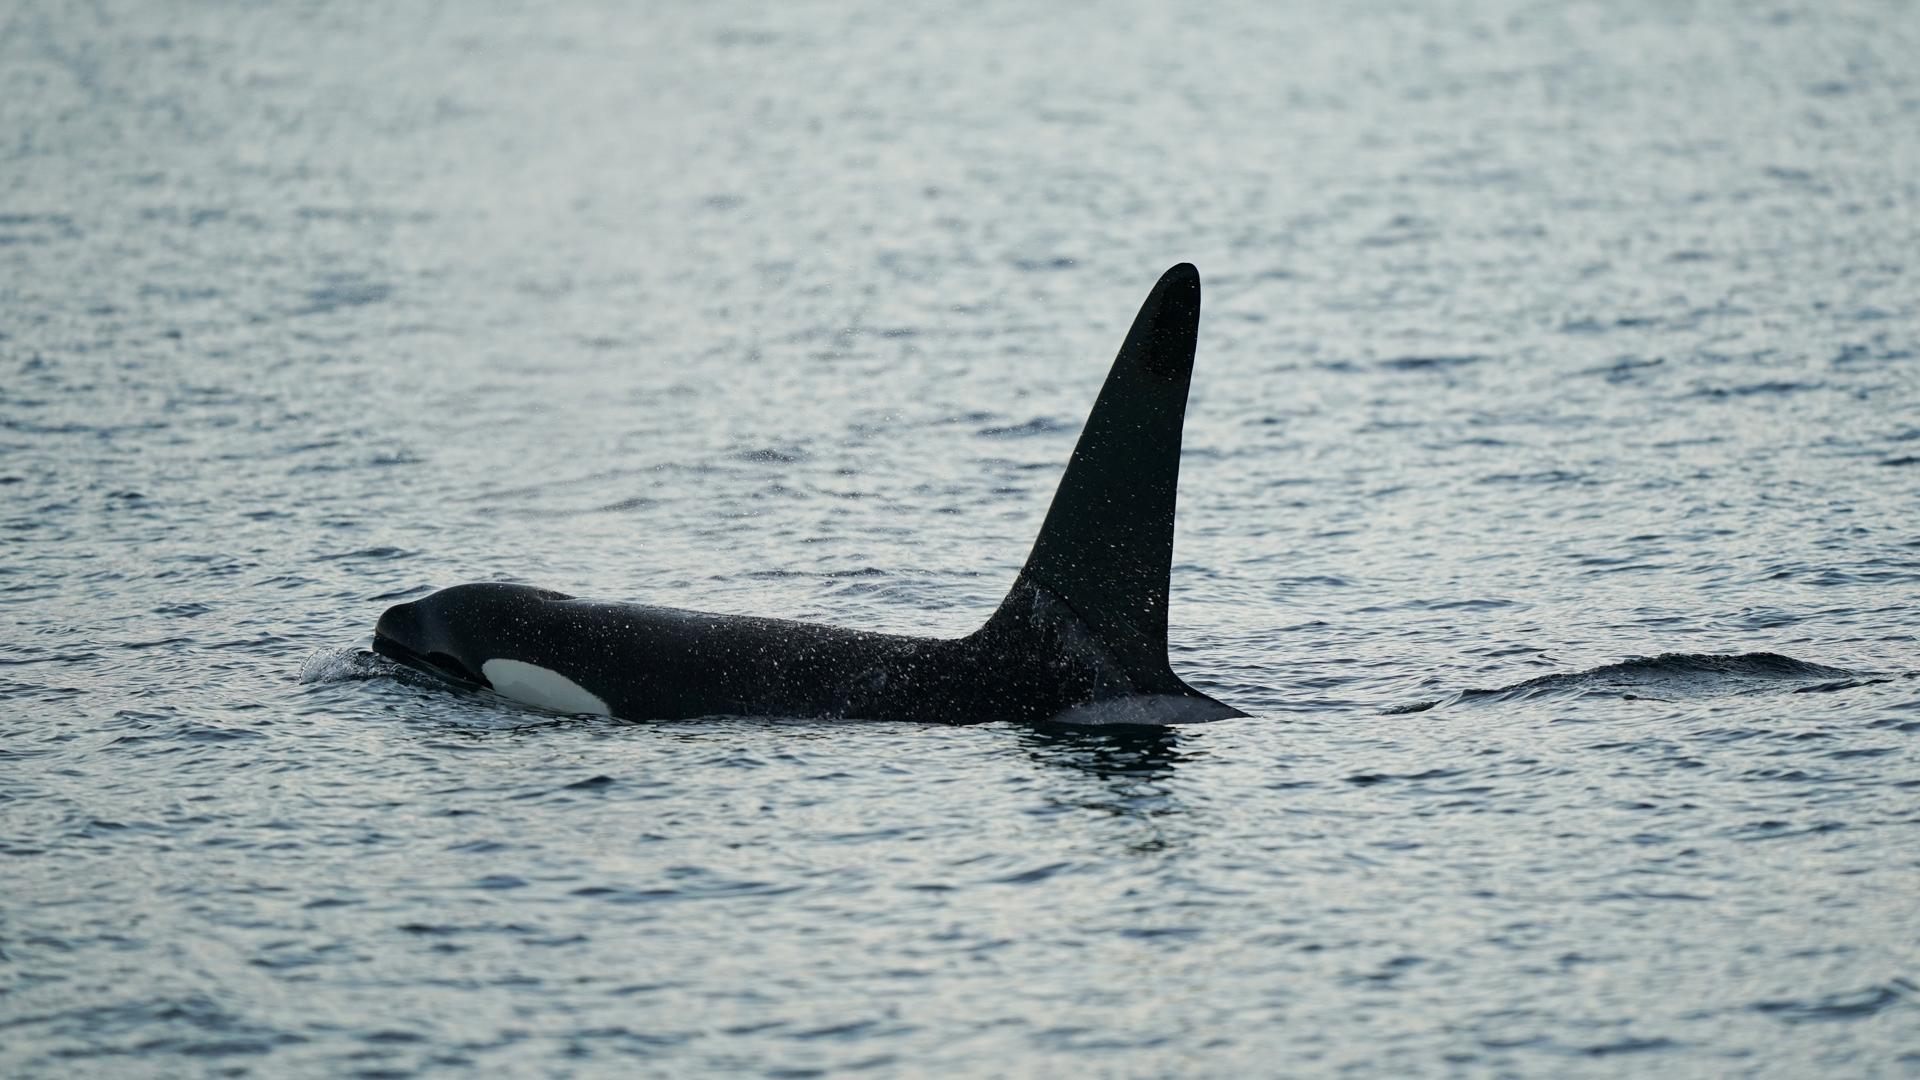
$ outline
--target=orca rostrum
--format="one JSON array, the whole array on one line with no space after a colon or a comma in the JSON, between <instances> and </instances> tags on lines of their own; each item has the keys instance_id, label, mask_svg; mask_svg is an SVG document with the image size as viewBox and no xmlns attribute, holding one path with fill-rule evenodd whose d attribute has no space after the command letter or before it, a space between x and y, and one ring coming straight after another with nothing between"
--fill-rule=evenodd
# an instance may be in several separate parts
<instances>
[{"instance_id":1,"label":"orca rostrum","mask_svg":"<svg viewBox=\"0 0 1920 1080\"><path fill-rule=\"evenodd\" d=\"M802 622L581 599L535 587L497 583L457 585L388 609L376 624L374 649L387 657L542 708L639 720L744 715L966 723L1001 720L1094 724L1171 724L1245 715L1187 685L1170 669L1167 653L1167 610L1182 429L1196 342L1202 289L1196 269L1183 263L1165 272L1141 307L1094 406L1026 563L998 610L977 630L958 639L893 635Z\"/></svg>"}]
</instances>

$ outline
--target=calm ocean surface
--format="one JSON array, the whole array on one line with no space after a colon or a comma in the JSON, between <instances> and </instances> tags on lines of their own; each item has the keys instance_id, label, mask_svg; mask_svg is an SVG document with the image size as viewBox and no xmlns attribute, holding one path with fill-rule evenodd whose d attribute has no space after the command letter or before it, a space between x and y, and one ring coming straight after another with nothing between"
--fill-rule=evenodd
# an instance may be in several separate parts
<instances>
[{"instance_id":1,"label":"calm ocean surface","mask_svg":"<svg viewBox=\"0 0 1920 1080\"><path fill-rule=\"evenodd\" d=\"M1920 9L1908 4L1555 3L783 5L165 3L0 2L0 1075L19 1077L814 1076L1920 1076ZM1163 268L1185 259L1207 283L1171 589L1175 669L1254 717L1154 735L734 719L653 725L560 718L441 688L365 652L383 607L462 580L521 580L584 595L909 632L964 633L1010 585L1132 312Z\"/></svg>"}]
</instances>

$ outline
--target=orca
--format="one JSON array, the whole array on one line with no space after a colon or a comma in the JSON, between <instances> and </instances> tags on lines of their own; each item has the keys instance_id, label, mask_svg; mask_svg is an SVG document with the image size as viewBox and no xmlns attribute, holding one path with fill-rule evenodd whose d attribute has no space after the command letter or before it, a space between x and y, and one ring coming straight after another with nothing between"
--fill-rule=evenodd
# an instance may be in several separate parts
<instances>
[{"instance_id":1,"label":"orca","mask_svg":"<svg viewBox=\"0 0 1920 1080\"><path fill-rule=\"evenodd\" d=\"M1167 655L1167 611L1182 430L1198 330L1201 290L1196 268L1182 263L1164 273L1138 312L1083 430L1028 559L1002 603L978 630L959 638L904 636L802 622L590 600L519 584L460 584L390 608L378 619L373 648L392 660L547 710L642 720L734 715L967 723L1001 720L1072 725L1162 726L1247 715L1190 687L1172 672Z\"/></svg>"}]
</instances>

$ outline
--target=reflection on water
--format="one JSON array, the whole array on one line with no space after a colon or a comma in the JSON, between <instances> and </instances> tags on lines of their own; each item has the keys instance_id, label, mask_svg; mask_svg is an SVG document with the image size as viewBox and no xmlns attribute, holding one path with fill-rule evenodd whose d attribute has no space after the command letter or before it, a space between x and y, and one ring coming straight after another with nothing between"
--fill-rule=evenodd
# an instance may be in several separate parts
<instances>
[{"instance_id":1,"label":"reflection on water","mask_svg":"<svg viewBox=\"0 0 1920 1080\"><path fill-rule=\"evenodd\" d=\"M1079 769L1101 779L1157 781L1169 778L1184 756L1179 747L1178 729L1137 727L1095 730L1060 727L1026 727L1021 730L1021 741L1035 760Z\"/></svg>"},{"instance_id":2,"label":"reflection on water","mask_svg":"<svg viewBox=\"0 0 1920 1080\"><path fill-rule=\"evenodd\" d=\"M1057 806L1104 813L1151 825L1150 836L1129 840L1125 847L1133 853L1163 850L1182 827L1165 820L1184 813L1185 807L1173 781L1176 767L1187 759L1178 729L1124 728L1101 730L1058 728L1020 728L1019 743L1034 762L1082 773L1087 783L1064 783L1048 797Z\"/></svg>"}]
</instances>

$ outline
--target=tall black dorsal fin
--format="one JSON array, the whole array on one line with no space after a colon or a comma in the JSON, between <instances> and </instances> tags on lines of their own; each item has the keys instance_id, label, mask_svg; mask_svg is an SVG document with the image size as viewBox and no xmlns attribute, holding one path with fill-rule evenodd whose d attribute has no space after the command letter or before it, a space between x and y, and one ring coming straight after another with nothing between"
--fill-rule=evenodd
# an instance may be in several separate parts
<instances>
[{"instance_id":1,"label":"tall black dorsal fin","mask_svg":"<svg viewBox=\"0 0 1920 1080\"><path fill-rule=\"evenodd\" d=\"M1144 691L1185 689L1172 674L1167 662L1167 606L1183 422L1196 345L1201 297L1198 270L1185 262L1166 271L1142 305L1091 412L1028 559L1007 603L1018 602L1024 582L1040 586L1065 602Z\"/></svg>"}]
</instances>

